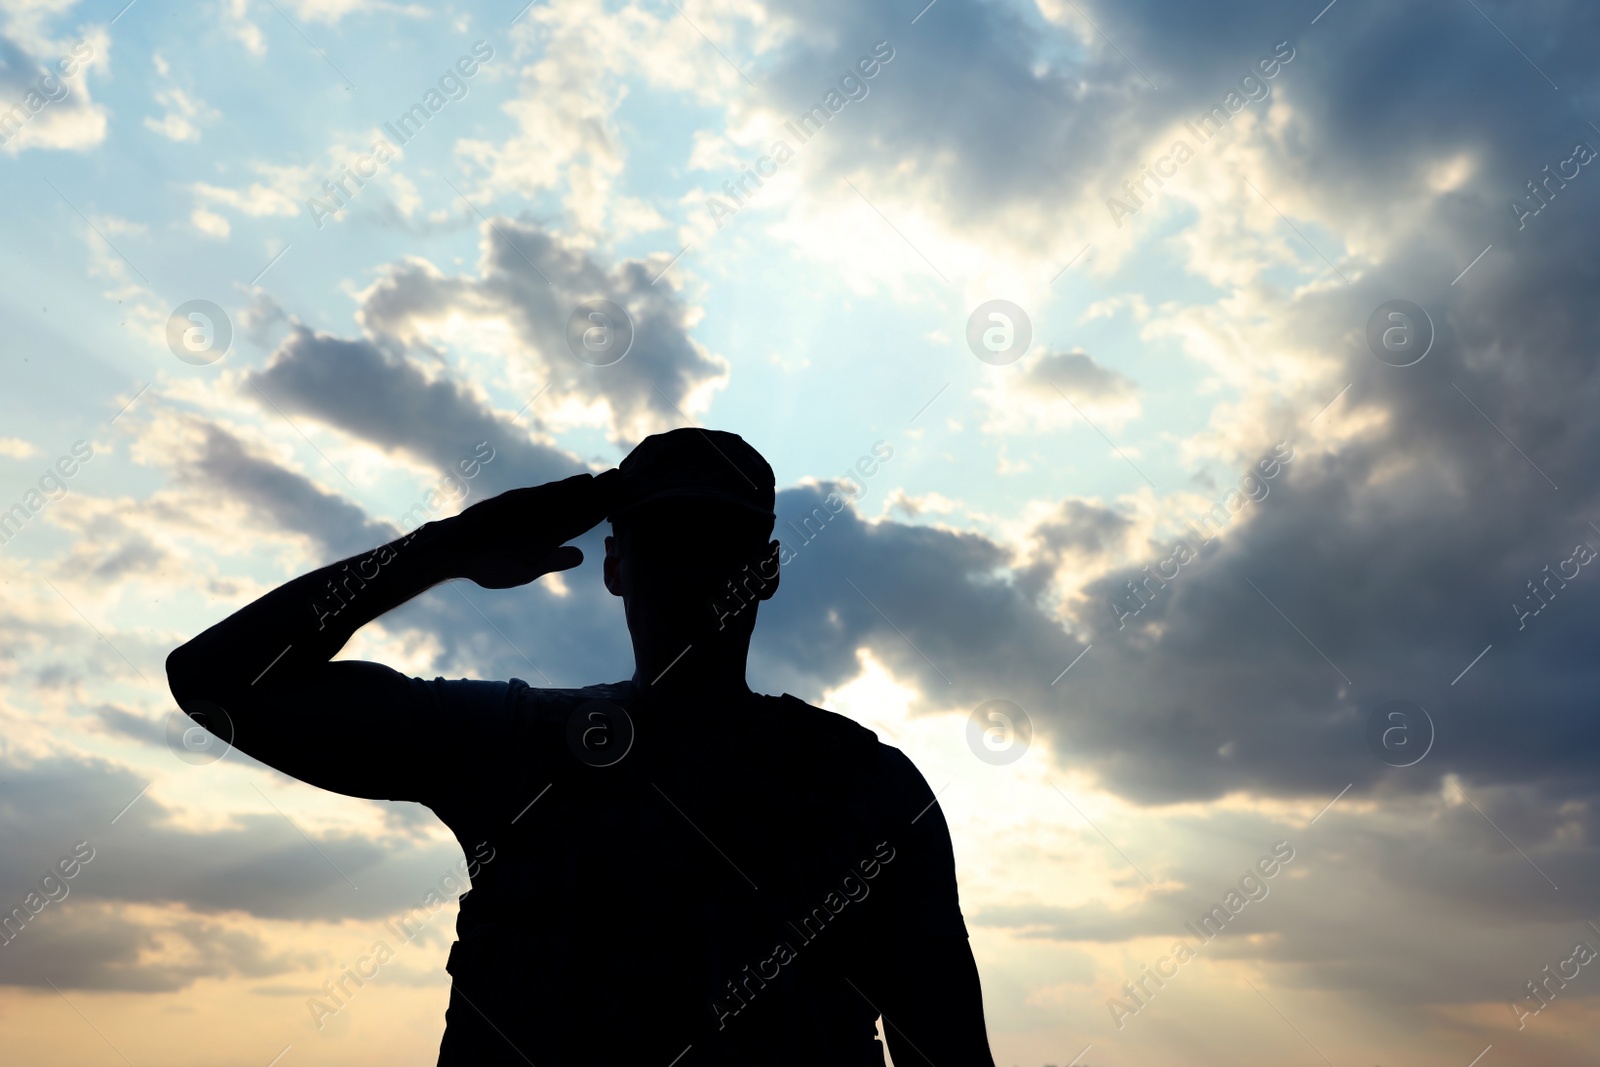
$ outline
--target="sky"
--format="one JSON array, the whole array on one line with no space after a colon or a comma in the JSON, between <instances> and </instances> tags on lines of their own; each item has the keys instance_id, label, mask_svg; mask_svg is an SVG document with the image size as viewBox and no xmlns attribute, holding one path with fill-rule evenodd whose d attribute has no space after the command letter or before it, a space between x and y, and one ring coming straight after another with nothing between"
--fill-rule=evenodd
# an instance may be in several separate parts
<instances>
[{"instance_id":1,"label":"sky","mask_svg":"<svg viewBox=\"0 0 1600 1067\"><path fill-rule=\"evenodd\" d=\"M1590 1060L1600 1009L1600 743L1592 637L1600 620L1599 316L1599 9L1577 0L1183 4L1167 0L541 2L429 6L373 0L225 0L203 3L0 1L0 318L0 912L22 910L0 945L0 1043L7 1064L431 1064L438 1055L462 849L427 808L326 794L188 731L164 683L167 652L280 582L506 489L613 466L645 435L687 425L736 431L771 461L786 556L779 595L760 607L749 682L853 717L916 761L949 822L996 1062L1003 1065L1563 1065ZM415 674L578 686L632 674L620 604L600 586L598 529L579 568L511 592L441 585L361 631L343 653ZM394 956L326 1018L311 1000L383 940ZM415 938L397 938L387 922L419 906L431 917Z\"/></svg>"}]
</instances>

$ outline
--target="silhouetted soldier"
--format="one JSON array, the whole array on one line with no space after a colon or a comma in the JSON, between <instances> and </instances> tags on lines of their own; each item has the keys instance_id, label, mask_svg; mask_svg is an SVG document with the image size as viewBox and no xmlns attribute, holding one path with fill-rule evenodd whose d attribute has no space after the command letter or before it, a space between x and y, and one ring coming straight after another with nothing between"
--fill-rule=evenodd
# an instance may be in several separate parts
<instances>
[{"instance_id":1,"label":"silhouetted soldier","mask_svg":"<svg viewBox=\"0 0 1600 1067\"><path fill-rule=\"evenodd\" d=\"M797 700L751 693L744 672L758 605L778 588L773 472L759 454L735 434L684 428L644 439L615 470L502 493L390 544L287 582L170 654L167 673L177 703L203 725L231 719L236 747L295 778L347 795L423 802L484 862L462 904L447 968L453 979L440 1065L563 1064L883 1067L874 1024L879 1013L897 1066L991 1067L977 973L958 903L949 831L926 783L907 757L851 721ZM603 573L606 589L622 599L637 666L631 681L566 690L503 682L409 678L374 662L330 661L359 627L439 582L465 577L490 590L515 587L582 562L570 541L609 517Z\"/></svg>"}]
</instances>

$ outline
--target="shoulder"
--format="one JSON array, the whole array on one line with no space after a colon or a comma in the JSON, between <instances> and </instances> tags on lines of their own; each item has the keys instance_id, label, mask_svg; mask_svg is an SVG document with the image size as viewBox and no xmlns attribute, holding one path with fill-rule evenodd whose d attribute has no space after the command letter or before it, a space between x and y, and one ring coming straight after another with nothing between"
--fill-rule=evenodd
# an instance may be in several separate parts
<instances>
[{"instance_id":1,"label":"shoulder","mask_svg":"<svg viewBox=\"0 0 1600 1067\"><path fill-rule=\"evenodd\" d=\"M869 791L886 799L895 811L914 803L913 811L921 809L934 795L912 760L896 747L883 743L872 730L843 715L813 706L787 693L779 697L765 697L771 706L767 719L773 742L784 747L795 759L813 767L835 767L842 773L849 769L859 781L870 783Z\"/></svg>"},{"instance_id":2,"label":"shoulder","mask_svg":"<svg viewBox=\"0 0 1600 1067\"><path fill-rule=\"evenodd\" d=\"M851 766L863 793L871 798L871 804L885 814L912 819L925 810L936 797L914 762L899 748L881 741L873 731L842 715L812 706L788 694L777 699L783 705L780 714L788 717L789 729L814 746L808 755L820 758L820 762Z\"/></svg>"},{"instance_id":3,"label":"shoulder","mask_svg":"<svg viewBox=\"0 0 1600 1067\"><path fill-rule=\"evenodd\" d=\"M786 692L780 696L763 696L766 713L762 718L763 724L775 741L796 745L812 756L830 754L865 754L882 747L874 732L845 716L809 704Z\"/></svg>"}]
</instances>

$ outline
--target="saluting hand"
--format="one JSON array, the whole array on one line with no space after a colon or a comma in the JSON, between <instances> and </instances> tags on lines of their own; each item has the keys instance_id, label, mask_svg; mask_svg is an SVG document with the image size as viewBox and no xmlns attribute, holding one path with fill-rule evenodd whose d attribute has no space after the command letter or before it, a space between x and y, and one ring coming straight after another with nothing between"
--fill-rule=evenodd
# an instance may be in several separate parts
<instances>
[{"instance_id":1,"label":"saluting hand","mask_svg":"<svg viewBox=\"0 0 1600 1067\"><path fill-rule=\"evenodd\" d=\"M586 473L537 486L509 490L471 506L455 517L445 521L453 576L466 578L487 589L511 588L529 583L545 574L577 567L584 559L580 548L564 544L600 524L607 515L619 472L613 468L596 476Z\"/></svg>"}]
</instances>

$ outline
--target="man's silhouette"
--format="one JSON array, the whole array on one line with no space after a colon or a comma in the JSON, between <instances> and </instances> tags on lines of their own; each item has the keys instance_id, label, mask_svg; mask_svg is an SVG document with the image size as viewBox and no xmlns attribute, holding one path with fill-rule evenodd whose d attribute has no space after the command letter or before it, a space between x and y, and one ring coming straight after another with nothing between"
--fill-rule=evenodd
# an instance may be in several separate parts
<instances>
[{"instance_id":1,"label":"man's silhouette","mask_svg":"<svg viewBox=\"0 0 1600 1067\"><path fill-rule=\"evenodd\" d=\"M883 1065L874 1023L880 1014L897 1065L990 1066L978 977L958 903L949 832L926 782L906 757L854 722L794 699L753 694L744 675L757 608L779 585L772 469L734 433L681 429L645 438L614 470L506 492L389 544L288 582L172 652L166 666L176 702L203 726L230 722L236 747L295 778L350 796L418 801L432 808L481 865L462 903L447 968L453 980L440 1065L836 1065ZM631 680L564 691L504 682L409 678L374 662L330 661L359 627L439 582L465 577L488 589L512 588L581 563L581 551L565 544L608 517L603 582L623 603L637 667Z\"/></svg>"}]
</instances>

